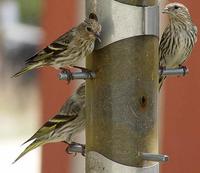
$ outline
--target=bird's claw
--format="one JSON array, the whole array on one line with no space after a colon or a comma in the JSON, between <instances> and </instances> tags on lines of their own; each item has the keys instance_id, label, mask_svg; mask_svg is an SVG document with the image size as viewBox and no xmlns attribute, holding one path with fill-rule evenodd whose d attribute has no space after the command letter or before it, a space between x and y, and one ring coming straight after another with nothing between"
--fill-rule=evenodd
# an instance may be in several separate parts
<instances>
[{"instance_id":1,"label":"bird's claw","mask_svg":"<svg viewBox=\"0 0 200 173\"><path fill-rule=\"evenodd\" d=\"M77 152L74 153L69 151L70 146L68 146L65 151L66 151L67 154L75 154L73 156L75 157L77 154Z\"/></svg>"},{"instance_id":2,"label":"bird's claw","mask_svg":"<svg viewBox=\"0 0 200 173\"><path fill-rule=\"evenodd\" d=\"M81 152L82 156L86 157L84 156L86 156L85 145L82 145L82 154Z\"/></svg>"},{"instance_id":3,"label":"bird's claw","mask_svg":"<svg viewBox=\"0 0 200 173\"><path fill-rule=\"evenodd\" d=\"M164 66L160 66L160 76L162 76L164 72L165 69L166 71L166 67Z\"/></svg>"},{"instance_id":4,"label":"bird's claw","mask_svg":"<svg viewBox=\"0 0 200 173\"><path fill-rule=\"evenodd\" d=\"M71 71L69 69L61 68L60 67L61 73L68 75L67 76L67 82L68 84L72 81L70 80L73 80L73 76Z\"/></svg>"},{"instance_id":5,"label":"bird's claw","mask_svg":"<svg viewBox=\"0 0 200 173\"><path fill-rule=\"evenodd\" d=\"M74 152L74 157L78 154L76 153L81 153L83 157L84 155L85 157L85 145L73 142L70 144L69 145L66 149L66 152L69 154L73 154Z\"/></svg>"},{"instance_id":6,"label":"bird's claw","mask_svg":"<svg viewBox=\"0 0 200 173\"><path fill-rule=\"evenodd\" d=\"M187 72L187 67L185 66L179 65L179 68L183 69L183 76L185 76Z\"/></svg>"}]
</instances>

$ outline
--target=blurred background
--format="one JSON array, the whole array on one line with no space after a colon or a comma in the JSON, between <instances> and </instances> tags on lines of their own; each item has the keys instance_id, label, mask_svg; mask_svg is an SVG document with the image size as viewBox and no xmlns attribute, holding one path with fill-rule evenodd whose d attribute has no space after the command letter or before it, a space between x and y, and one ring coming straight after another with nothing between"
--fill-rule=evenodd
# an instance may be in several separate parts
<instances>
[{"instance_id":1,"label":"blurred background","mask_svg":"<svg viewBox=\"0 0 200 173\"><path fill-rule=\"evenodd\" d=\"M84 158L76 158L67 155L64 151L67 146L64 144L47 145L42 151L40 148L30 153L17 163L12 165L12 163L17 156L26 147L20 145L26 140L35 133L38 128L58 111L63 103L71 94L76 84L73 81L69 87L66 82L58 80L57 75L58 71L48 68L28 73L16 79L10 77L24 66L24 60L31 56L40 49L44 47L82 20L84 5L82 0L73 1L67 0L52 1L48 0L1 0L0 3L0 89L0 120L2 124L0 127L0 155L1 171L9 173L14 172L18 172L23 173L27 172L34 173L46 172L50 173L57 172L71 172L70 167L74 160L80 160ZM69 156L72 163L69 164ZM73 172L77 172L75 167ZM80 170L84 168L79 167Z\"/></svg>"},{"instance_id":2,"label":"blurred background","mask_svg":"<svg viewBox=\"0 0 200 173\"><path fill-rule=\"evenodd\" d=\"M29 157L31 159L25 159L25 162L14 165L11 164L13 159L20 152L20 143L32 133L38 127L41 117L41 100L39 92L39 85L36 73L32 72L16 80L9 77L19 69L25 59L36 51L44 38L44 33L41 27L41 17L42 5L40 0L33 0L29 2L25 0L1 0L0 3L0 120L2 123L0 127L0 159L2 172L39 172L41 164L40 154L40 150L38 150Z\"/></svg>"},{"instance_id":3,"label":"blurred background","mask_svg":"<svg viewBox=\"0 0 200 173\"><path fill-rule=\"evenodd\" d=\"M24 60L32 55L39 49L47 45L63 33L81 21L84 17L84 0L60 0L56 1L50 0L1 0L0 3L0 119L1 123L0 128L0 155L1 171L8 173L15 172L26 173L53 173L57 172L74 173L84 173L84 160L82 156L74 157L65 153L66 144L49 144L42 148L37 149L29 153L12 166L12 162L24 148L21 144L29 138L40 126L57 112L66 99L70 96L77 84L73 82L68 86L65 81L58 81L57 74L59 72L51 68L44 68L40 70L27 73L15 79L11 79L12 74L16 73L24 64ZM165 83L160 100L162 109L159 110L161 117L161 146L161 152L170 155L170 161L161 165L161 173L189 173L187 172L198 173L200 170L199 166L200 154L199 148L200 144L199 132L200 128L199 124L200 120L199 94L200 82L199 76L200 70L199 66L200 60L198 57L200 51L198 51L199 44L198 42L188 62L186 63L190 70L190 74L184 78L178 77L168 78ZM198 12L198 8L200 4L197 0L190 1L182 0L181 2L185 4L190 10L194 21L199 27L200 23L200 17ZM161 16L162 31L167 22L166 17ZM84 132L77 137L77 141L84 142Z\"/></svg>"}]
</instances>

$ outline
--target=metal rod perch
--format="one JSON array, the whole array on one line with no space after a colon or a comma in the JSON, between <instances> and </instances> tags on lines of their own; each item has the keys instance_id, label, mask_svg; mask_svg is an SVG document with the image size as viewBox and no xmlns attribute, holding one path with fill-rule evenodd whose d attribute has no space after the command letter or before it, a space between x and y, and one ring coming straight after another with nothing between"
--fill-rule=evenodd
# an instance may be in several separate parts
<instances>
[{"instance_id":1,"label":"metal rod perch","mask_svg":"<svg viewBox=\"0 0 200 173\"><path fill-rule=\"evenodd\" d=\"M188 68L184 67L179 67L177 68L171 68L161 69L160 67L159 72L159 74L165 76L185 76L189 72ZM94 79L96 77L96 73L94 72L73 72L72 74L72 78L73 80L82 79ZM60 73L59 74L59 79L62 80L68 80L69 78L69 74L67 73L62 72Z\"/></svg>"}]
</instances>

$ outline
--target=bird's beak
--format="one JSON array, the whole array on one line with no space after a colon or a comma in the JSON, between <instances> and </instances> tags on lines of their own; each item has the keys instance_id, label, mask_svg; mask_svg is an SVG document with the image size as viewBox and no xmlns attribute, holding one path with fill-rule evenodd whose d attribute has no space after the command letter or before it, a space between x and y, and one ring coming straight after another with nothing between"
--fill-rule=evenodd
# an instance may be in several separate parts
<instances>
[{"instance_id":1,"label":"bird's beak","mask_svg":"<svg viewBox=\"0 0 200 173\"><path fill-rule=\"evenodd\" d=\"M162 13L164 13L169 14L170 13L168 8L164 8L162 11Z\"/></svg>"},{"instance_id":2,"label":"bird's beak","mask_svg":"<svg viewBox=\"0 0 200 173\"><path fill-rule=\"evenodd\" d=\"M101 43L100 34L101 33L95 33L95 35L96 39L100 42L98 43Z\"/></svg>"}]
</instances>

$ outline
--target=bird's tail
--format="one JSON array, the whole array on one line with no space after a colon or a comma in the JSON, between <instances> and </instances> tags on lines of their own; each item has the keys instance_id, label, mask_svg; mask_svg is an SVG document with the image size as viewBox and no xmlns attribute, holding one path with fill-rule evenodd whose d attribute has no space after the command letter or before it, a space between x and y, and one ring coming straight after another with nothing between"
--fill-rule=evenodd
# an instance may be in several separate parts
<instances>
[{"instance_id":1,"label":"bird's tail","mask_svg":"<svg viewBox=\"0 0 200 173\"><path fill-rule=\"evenodd\" d=\"M15 78L33 69L38 68L41 66L37 64L30 64L32 65L28 65L12 76L12 78Z\"/></svg>"},{"instance_id":2,"label":"bird's tail","mask_svg":"<svg viewBox=\"0 0 200 173\"><path fill-rule=\"evenodd\" d=\"M31 143L17 158L13 161L13 164L26 154L30 151L36 148L45 144L46 142L44 140L40 141L42 140L37 140L37 139Z\"/></svg>"},{"instance_id":3,"label":"bird's tail","mask_svg":"<svg viewBox=\"0 0 200 173\"><path fill-rule=\"evenodd\" d=\"M160 91L164 81L166 78L166 76L161 76L159 79L159 91Z\"/></svg>"}]
</instances>

